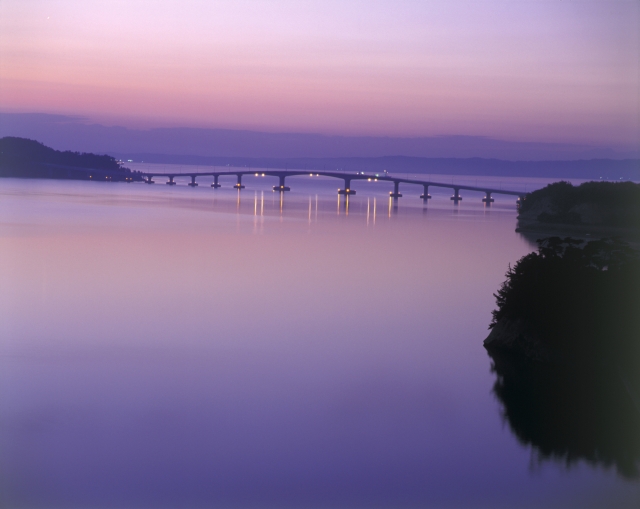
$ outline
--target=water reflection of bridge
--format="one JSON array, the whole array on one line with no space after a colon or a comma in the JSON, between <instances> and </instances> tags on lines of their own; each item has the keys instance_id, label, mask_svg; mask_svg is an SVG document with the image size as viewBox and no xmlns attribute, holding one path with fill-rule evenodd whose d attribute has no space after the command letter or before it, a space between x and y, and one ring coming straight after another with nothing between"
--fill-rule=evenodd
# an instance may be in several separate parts
<instances>
[{"instance_id":1,"label":"water reflection of bridge","mask_svg":"<svg viewBox=\"0 0 640 509\"><path fill-rule=\"evenodd\" d=\"M298 171L266 170L257 172L253 170L240 170L236 171L224 171L176 173L144 172L140 174L148 184L154 184L153 178L167 177L166 185L176 185L175 177L188 177L192 180L188 185L194 187L199 185L195 180L199 177L213 177L214 181L210 187L217 188L222 187L218 180L222 176L235 176L238 180L233 187L237 189L243 189L242 178L246 175L251 175L259 177L275 177L279 179L278 185L274 186L272 190L282 192L289 191L290 187L285 185L286 177L303 176L318 177L322 176L340 179L344 181L344 187L338 190L338 194L351 195L357 194L355 190L351 188L352 181L384 181L393 183L395 189L389 194L393 198L399 198L403 195L399 192L400 183L405 184L423 186L423 194L419 196L424 200L431 198L428 191L430 187L444 188L453 190L452 200L456 203L462 199L461 190L485 193L482 201L488 204L494 201L492 194L499 194L517 196L519 201L523 199L526 193L518 191L490 188L482 186L471 186L452 183L445 183L397 177L386 174L366 174L362 172L353 174L337 172L317 171L312 172L304 171Z\"/></svg>"}]
</instances>

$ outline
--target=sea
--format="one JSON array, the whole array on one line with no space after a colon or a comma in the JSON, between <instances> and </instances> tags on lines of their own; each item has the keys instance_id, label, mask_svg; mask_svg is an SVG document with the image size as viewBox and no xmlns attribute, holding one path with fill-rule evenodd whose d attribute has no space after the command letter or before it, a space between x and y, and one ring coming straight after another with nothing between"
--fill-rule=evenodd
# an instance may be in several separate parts
<instances>
[{"instance_id":1,"label":"sea","mask_svg":"<svg viewBox=\"0 0 640 509\"><path fill-rule=\"evenodd\" d=\"M511 264L536 248L536 239L516 232L516 198L498 195L490 206L482 203L482 193L461 191L462 202L451 202L451 190L430 188L431 200L421 201L422 186L400 185L401 199L390 199L391 183L354 181L355 196L337 195L343 181L309 175L287 178L290 193L273 192L277 180L259 175L243 177L244 190L234 190L235 176L220 177L221 189L211 189L211 178L199 178L195 189L181 176L172 187L156 176L156 184L0 178L0 507L7 508L567 508L639 507L640 482L619 473L614 465L542 451L517 437L494 390L496 375L483 344L496 305L494 296ZM537 179L420 175L433 180L529 192L549 182ZM139 164L131 167L144 171L194 172L193 167Z\"/></svg>"}]
</instances>

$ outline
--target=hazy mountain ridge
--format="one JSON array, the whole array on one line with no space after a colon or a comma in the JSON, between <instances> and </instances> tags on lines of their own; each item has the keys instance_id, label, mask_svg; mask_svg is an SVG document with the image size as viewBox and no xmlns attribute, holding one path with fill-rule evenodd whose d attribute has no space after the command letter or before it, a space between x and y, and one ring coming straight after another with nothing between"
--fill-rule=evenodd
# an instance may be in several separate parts
<instances>
[{"instance_id":1,"label":"hazy mountain ridge","mask_svg":"<svg viewBox=\"0 0 640 509\"><path fill-rule=\"evenodd\" d=\"M0 136L15 136L36 139L59 150L69 150L94 153L188 155L208 157L261 158L344 158L361 157L374 158L400 155L408 157L437 158L479 158L518 161L535 161L593 159L632 159L640 157L637 147L631 149L563 143L523 142L501 140L480 136L467 136L463 135L420 137L342 136L302 133L275 133L244 130L173 127L138 129L87 123L85 119L63 115L0 113Z\"/></svg>"},{"instance_id":2,"label":"hazy mountain ridge","mask_svg":"<svg viewBox=\"0 0 640 509\"><path fill-rule=\"evenodd\" d=\"M0 113L0 136L16 136L33 139L59 150L110 154L126 161L220 166L305 169L343 169L349 171L361 171L407 173L477 175L624 180L640 180L640 161L638 154L628 152L626 157L610 148L566 144L514 142L474 136L444 136L413 138L331 136L301 133L274 133L221 129L175 128L136 129L87 123L81 118L61 115Z\"/></svg>"}]
</instances>

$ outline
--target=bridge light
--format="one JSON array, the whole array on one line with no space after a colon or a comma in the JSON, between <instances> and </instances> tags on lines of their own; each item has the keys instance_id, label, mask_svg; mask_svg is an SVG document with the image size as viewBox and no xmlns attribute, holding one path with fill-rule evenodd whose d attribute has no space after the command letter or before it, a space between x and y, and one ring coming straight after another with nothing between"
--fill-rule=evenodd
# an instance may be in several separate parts
<instances>
[{"instance_id":1,"label":"bridge light","mask_svg":"<svg viewBox=\"0 0 640 509\"><path fill-rule=\"evenodd\" d=\"M263 172L262 174L263 178L265 175Z\"/></svg>"},{"instance_id":2,"label":"bridge light","mask_svg":"<svg viewBox=\"0 0 640 509\"><path fill-rule=\"evenodd\" d=\"M310 176L313 177L313 174L311 172Z\"/></svg>"},{"instance_id":3,"label":"bridge light","mask_svg":"<svg viewBox=\"0 0 640 509\"><path fill-rule=\"evenodd\" d=\"M371 180L371 178L366 179L370 182Z\"/></svg>"},{"instance_id":4,"label":"bridge light","mask_svg":"<svg viewBox=\"0 0 640 509\"><path fill-rule=\"evenodd\" d=\"M255 176L259 176L259 174L257 173L255 173Z\"/></svg>"}]
</instances>

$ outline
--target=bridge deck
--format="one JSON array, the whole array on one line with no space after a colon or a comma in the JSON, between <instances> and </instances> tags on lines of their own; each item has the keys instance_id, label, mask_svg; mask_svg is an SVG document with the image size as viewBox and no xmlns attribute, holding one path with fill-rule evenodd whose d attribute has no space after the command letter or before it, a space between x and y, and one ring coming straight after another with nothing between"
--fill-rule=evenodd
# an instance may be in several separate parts
<instances>
[{"instance_id":1,"label":"bridge deck","mask_svg":"<svg viewBox=\"0 0 640 509\"><path fill-rule=\"evenodd\" d=\"M154 177L166 177L172 179L176 177L189 177L193 179L200 177L210 177L233 176L241 177L247 175L254 175L278 177L288 177L310 175L322 176L335 178L343 180L347 182L359 180L366 180L386 181L400 184L400 183L433 187L447 188L460 191L461 190L473 191L491 194L501 194L522 197L527 193L520 191L498 189L480 186L473 186L451 183L446 183L398 177L387 175L357 173L353 174L338 172L316 171L293 171L271 170L261 170L257 172L253 170L224 171L176 173L158 172L141 172L140 175L145 178L151 179Z\"/></svg>"}]
</instances>

